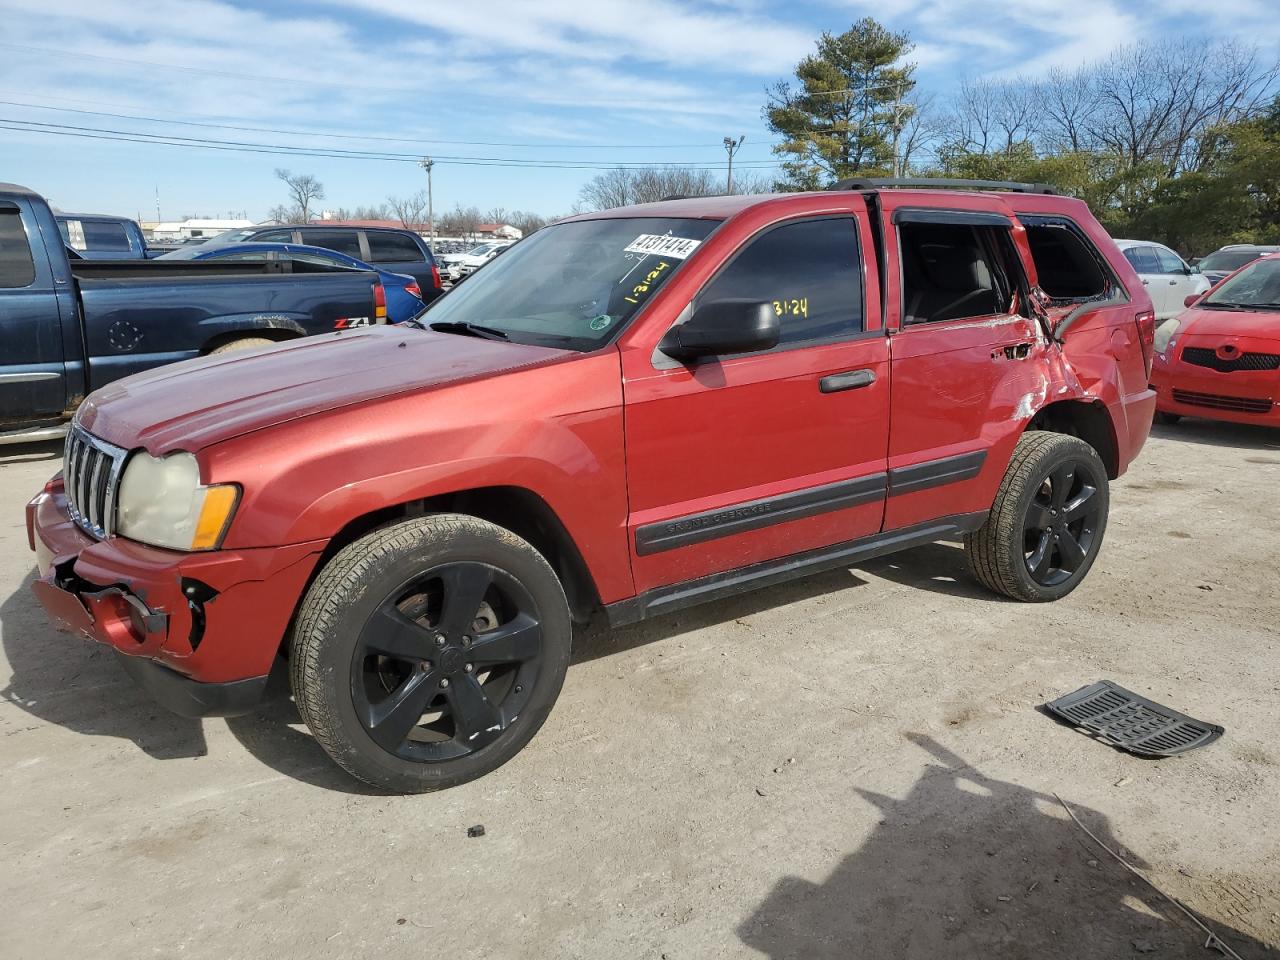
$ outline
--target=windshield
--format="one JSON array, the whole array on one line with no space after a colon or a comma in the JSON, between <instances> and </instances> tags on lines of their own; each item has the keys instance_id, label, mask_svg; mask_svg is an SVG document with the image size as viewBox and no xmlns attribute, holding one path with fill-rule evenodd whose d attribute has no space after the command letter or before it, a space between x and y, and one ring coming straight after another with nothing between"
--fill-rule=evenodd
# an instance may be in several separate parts
<instances>
[{"instance_id":1,"label":"windshield","mask_svg":"<svg viewBox=\"0 0 1280 960\"><path fill-rule=\"evenodd\" d=\"M1249 250L1220 250L1209 255L1197 264L1202 270L1233 271L1258 258L1265 255L1268 251L1255 249Z\"/></svg>"},{"instance_id":2,"label":"windshield","mask_svg":"<svg viewBox=\"0 0 1280 960\"><path fill-rule=\"evenodd\" d=\"M466 256L483 256L496 247L492 244L482 244L471 249L467 252Z\"/></svg>"},{"instance_id":3,"label":"windshield","mask_svg":"<svg viewBox=\"0 0 1280 960\"><path fill-rule=\"evenodd\" d=\"M207 239L206 242L211 245L216 244L239 242L253 235L259 228L242 228L225 231Z\"/></svg>"},{"instance_id":4,"label":"windshield","mask_svg":"<svg viewBox=\"0 0 1280 960\"><path fill-rule=\"evenodd\" d=\"M1271 257L1258 261L1220 284L1200 305L1226 307L1237 306L1268 309L1280 309L1280 257Z\"/></svg>"},{"instance_id":5,"label":"windshield","mask_svg":"<svg viewBox=\"0 0 1280 960\"><path fill-rule=\"evenodd\" d=\"M616 334L710 234L719 221L675 218L626 218L577 221L550 226L508 249L417 317L423 325L468 324L499 330L513 341L559 346L586 351L595 349Z\"/></svg>"}]
</instances>

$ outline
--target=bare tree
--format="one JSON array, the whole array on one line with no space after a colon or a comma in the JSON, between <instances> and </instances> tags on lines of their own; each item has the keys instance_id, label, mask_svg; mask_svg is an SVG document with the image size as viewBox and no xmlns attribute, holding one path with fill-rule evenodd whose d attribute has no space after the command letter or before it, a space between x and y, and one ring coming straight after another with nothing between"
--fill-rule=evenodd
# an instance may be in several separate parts
<instances>
[{"instance_id":1,"label":"bare tree","mask_svg":"<svg viewBox=\"0 0 1280 960\"><path fill-rule=\"evenodd\" d=\"M1000 152L1011 153L1016 146L1031 139L1036 129L1037 115L1035 86L1024 80L1002 81L965 79L962 83L944 127L948 150L986 154Z\"/></svg>"},{"instance_id":2,"label":"bare tree","mask_svg":"<svg viewBox=\"0 0 1280 960\"><path fill-rule=\"evenodd\" d=\"M474 206L464 208L459 203L453 210L440 217L440 232L448 236L470 236L474 234L478 225L482 222L482 216L478 208Z\"/></svg>"},{"instance_id":3,"label":"bare tree","mask_svg":"<svg viewBox=\"0 0 1280 960\"><path fill-rule=\"evenodd\" d=\"M513 213L501 206L492 208L484 214L485 222L501 225L504 224L509 224Z\"/></svg>"},{"instance_id":4,"label":"bare tree","mask_svg":"<svg viewBox=\"0 0 1280 960\"><path fill-rule=\"evenodd\" d=\"M317 178L309 174L294 175L287 169L277 168L274 175L286 184L290 197L300 213L300 219L306 223L310 218L310 208L312 201L325 199L324 187Z\"/></svg>"},{"instance_id":5,"label":"bare tree","mask_svg":"<svg viewBox=\"0 0 1280 960\"><path fill-rule=\"evenodd\" d=\"M580 189L580 201L587 209L606 209L640 203L654 202L673 197L713 196L723 194L725 185L720 171L703 168L670 166L658 168L613 168L595 176ZM770 192L773 187L772 180L747 170L735 171L733 193L741 194Z\"/></svg>"},{"instance_id":6,"label":"bare tree","mask_svg":"<svg viewBox=\"0 0 1280 960\"><path fill-rule=\"evenodd\" d=\"M419 229L425 226L427 217L428 201L426 191L421 190L416 193L406 197L389 196L387 200L388 205L395 218L399 220L404 227L410 229Z\"/></svg>"},{"instance_id":7,"label":"bare tree","mask_svg":"<svg viewBox=\"0 0 1280 960\"><path fill-rule=\"evenodd\" d=\"M268 219L281 223L290 223L298 220L298 215L296 211L282 204L275 206L268 211Z\"/></svg>"},{"instance_id":8,"label":"bare tree","mask_svg":"<svg viewBox=\"0 0 1280 960\"><path fill-rule=\"evenodd\" d=\"M351 218L359 220L385 220L390 219L391 213L386 203L376 205L358 206L352 213Z\"/></svg>"},{"instance_id":9,"label":"bare tree","mask_svg":"<svg viewBox=\"0 0 1280 960\"><path fill-rule=\"evenodd\" d=\"M527 236L548 225L552 219L535 213L526 211L514 211L507 217L506 222L520 230L523 236Z\"/></svg>"}]
</instances>

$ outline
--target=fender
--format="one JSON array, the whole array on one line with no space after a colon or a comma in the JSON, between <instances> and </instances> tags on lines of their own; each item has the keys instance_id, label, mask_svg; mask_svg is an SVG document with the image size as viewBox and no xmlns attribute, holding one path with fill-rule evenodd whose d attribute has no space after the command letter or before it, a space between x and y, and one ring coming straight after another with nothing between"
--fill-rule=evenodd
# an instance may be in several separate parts
<instances>
[{"instance_id":1,"label":"fender","mask_svg":"<svg viewBox=\"0 0 1280 960\"><path fill-rule=\"evenodd\" d=\"M229 333L284 330L295 336L305 336L310 332L303 325L303 321L310 321L310 316L297 312L270 312L256 311L207 317L199 320L197 326L205 345L212 341Z\"/></svg>"},{"instance_id":2,"label":"fender","mask_svg":"<svg viewBox=\"0 0 1280 960\"><path fill-rule=\"evenodd\" d=\"M224 545L230 549L328 540L358 518L419 501L485 487L520 487L542 499L557 516L591 570L603 602L631 595L632 585L626 530L626 489L615 480L625 470L618 352L612 349L574 363L522 369L508 375L408 393L295 420L215 444L198 454L207 482L236 482L244 491Z\"/></svg>"}]
</instances>

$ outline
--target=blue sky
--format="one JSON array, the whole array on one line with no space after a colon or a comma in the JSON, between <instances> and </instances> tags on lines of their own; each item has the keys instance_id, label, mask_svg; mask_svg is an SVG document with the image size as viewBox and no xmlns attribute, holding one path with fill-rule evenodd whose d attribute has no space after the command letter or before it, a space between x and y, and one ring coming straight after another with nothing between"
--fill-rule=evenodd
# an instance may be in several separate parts
<instances>
[{"instance_id":1,"label":"blue sky","mask_svg":"<svg viewBox=\"0 0 1280 960\"><path fill-rule=\"evenodd\" d=\"M290 3L202 0L0 0L0 119L321 149L369 150L434 155L436 211L458 204L567 213L592 169L495 167L456 161L465 158L510 158L560 163L662 162L724 164L723 136L747 135L737 162L763 170L772 160L760 112L766 85L786 76L823 29L838 32L868 13L913 36L920 85L943 100L963 76L1034 74L1092 59L1129 40L1187 36L1237 36L1275 49L1280 33L1271 0L1166 0L1158 5L1108 0L920 0L916 2L759 2L755 0L340 0ZM423 188L426 175L411 162L280 156L98 140L0 129L0 179L29 185L64 209L154 217L157 187L164 217L244 211L256 220L285 198L275 167L316 174L326 186L326 208L374 203ZM122 115L223 125L193 126L122 119Z\"/></svg>"}]
</instances>

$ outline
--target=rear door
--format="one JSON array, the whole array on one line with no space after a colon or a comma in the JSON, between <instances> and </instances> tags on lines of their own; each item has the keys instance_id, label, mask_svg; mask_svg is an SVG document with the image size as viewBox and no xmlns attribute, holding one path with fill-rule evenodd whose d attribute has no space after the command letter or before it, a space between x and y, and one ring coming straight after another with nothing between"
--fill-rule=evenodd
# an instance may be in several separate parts
<instances>
[{"instance_id":1,"label":"rear door","mask_svg":"<svg viewBox=\"0 0 1280 960\"><path fill-rule=\"evenodd\" d=\"M0 421L54 417L63 411L68 403L58 293L32 207L23 200L15 202L0 200Z\"/></svg>"},{"instance_id":2,"label":"rear door","mask_svg":"<svg viewBox=\"0 0 1280 960\"><path fill-rule=\"evenodd\" d=\"M781 323L782 341L772 350L680 364L660 353L634 352L624 358L625 435L630 509L628 527L636 589L643 591L875 534L880 529L884 498L889 391L887 342L880 324L875 270L864 270L864 253L873 247L860 195L850 194L847 215L804 217L768 226L744 242L700 289L688 310L716 300L744 298L772 303Z\"/></svg>"},{"instance_id":3,"label":"rear door","mask_svg":"<svg viewBox=\"0 0 1280 960\"><path fill-rule=\"evenodd\" d=\"M998 199L975 196L945 198L955 209L939 209L937 197L916 201L895 191L882 194L886 246L901 252L887 269L892 353L886 531L945 517L967 518L989 508L995 481L1003 472L1019 429L1019 407L1032 385L1023 379L1035 368L1035 352L1044 348L1043 331L1023 305L1029 284L1014 239L1012 214Z\"/></svg>"}]
</instances>

